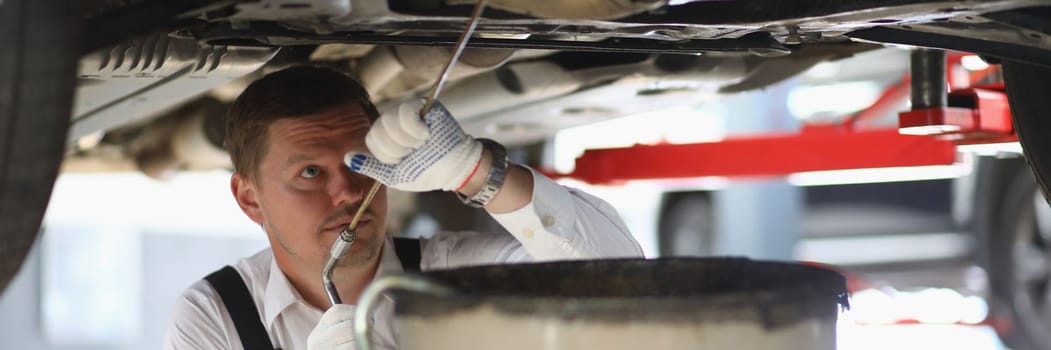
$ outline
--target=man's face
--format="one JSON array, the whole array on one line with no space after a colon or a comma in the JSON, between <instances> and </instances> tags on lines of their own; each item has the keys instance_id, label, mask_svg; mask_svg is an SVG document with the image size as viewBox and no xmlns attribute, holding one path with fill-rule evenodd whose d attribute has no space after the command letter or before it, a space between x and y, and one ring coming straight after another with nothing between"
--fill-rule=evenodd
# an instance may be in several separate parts
<instances>
[{"instance_id":1,"label":"man's face","mask_svg":"<svg viewBox=\"0 0 1051 350\"><path fill-rule=\"evenodd\" d=\"M362 108L355 103L335 110L308 117L276 120L268 129L267 148L258 165L255 184L244 180L239 188L235 174L234 192L247 215L266 229L276 257L280 260L292 261L301 268L320 270L338 233L348 225L374 181L366 176L351 172L343 162L344 154L350 151L367 151L364 140L371 124ZM363 264L371 261L379 252L385 238L386 212L386 195L384 186L378 193L358 224L356 240L347 256L340 262L345 266ZM254 206L241 199L246 196L256 202Z\"/></svg>"}]
</instances>

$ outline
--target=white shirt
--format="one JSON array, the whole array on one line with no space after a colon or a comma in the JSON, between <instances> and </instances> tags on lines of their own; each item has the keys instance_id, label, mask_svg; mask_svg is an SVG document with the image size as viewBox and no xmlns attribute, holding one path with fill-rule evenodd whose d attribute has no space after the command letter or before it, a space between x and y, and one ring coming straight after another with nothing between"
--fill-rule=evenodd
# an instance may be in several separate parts
<instances>
[{"instance_id":1,"label":"white shirt","mask_svg":"<svg viewBox=\"0 0 1051 350\"><path fill-rule=\"evenodd\" d=\"M624 257L642 257L642 251L614 209L602 200L580 191L560 186L544 176L534 175L533 201L511 213L490 215L513 235L485 234L474 232L443 232L421 243L421 270L443 269L482 264L578 259ZM269 248L240 260L234 267L244 279L274 346L286 350L306 349L307 336L322 317L323 311L306 303L278 267ZM178 301L165 340L165 349L242 349L241 343L233 323L221 299L208 282L201 280L190 286ZM393 304L388 301L377 306L374 314L377 344L389 348L395 348L396 331L393 326ZM403 271L390 239L386 240L381 254L376 277Z\"/></svg>"}]
</instances>

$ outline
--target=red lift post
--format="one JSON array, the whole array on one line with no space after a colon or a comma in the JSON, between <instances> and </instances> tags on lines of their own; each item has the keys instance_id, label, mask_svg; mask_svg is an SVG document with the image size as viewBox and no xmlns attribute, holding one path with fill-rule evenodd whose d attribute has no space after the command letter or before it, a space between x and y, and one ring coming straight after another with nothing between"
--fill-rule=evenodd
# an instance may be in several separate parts
<instances>
[{"instance_id":1,"label":"red lift post","mask_svg":"<svg viewBox=\"0 0 1051 350\"><path fill-rule=\"evenodd\" d=\"M899 114L899 128L865 129L864 124L898 106L909 97L911 80L906 76L902 82L888 88L878 100L866 109L838 124L806 125L797 133L733 137L721 141L686 144L639 145L623 148L588 150L576 160L576 168L571 174L551 174L557 177L570 177L594 184L609 184L632 180L708 177L779 176L798 172L937 165L952 165L956 160L956 146L962 144L994 143L1016 141L1003 83L961 88L952 91L944 104L910 110ZM949 53L947 66L949 81L960 81L957 70L965 53ZM991 68L971 74L967 82L980 81L996 70Z\"/></svg>"}]
</instances>

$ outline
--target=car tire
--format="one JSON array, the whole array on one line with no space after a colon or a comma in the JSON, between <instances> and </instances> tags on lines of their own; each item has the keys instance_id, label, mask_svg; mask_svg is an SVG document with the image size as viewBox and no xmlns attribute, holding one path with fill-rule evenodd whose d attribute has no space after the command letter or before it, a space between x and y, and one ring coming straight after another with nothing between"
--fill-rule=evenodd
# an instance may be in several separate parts
<instances>
[{"instance_id":1,"label":"car tire","mask_svg":"<svg viewBox=\"0 0 1051 350\"><path fill-rule=\"evenodd\" d=\"M1047 96L1051 90L1051 67L1028 63L1011 61L1004 61L1003 66L1004 78L1007 90L1010 107L1016 131L1022 145L1026 158L1045 197L1050 198L1049 194L1051 182L1051 136L1051 101Z\"/></svg>"},{"instance_id":2,"label":"car tire","mask_svg":"<svg viewBox=\"0 0 1051 350\"><path fill-rule=\"evenodd\" d=\"M1005 344L1016 350L1043 349L1051 348L1051 334L1046 331L1051 328L1051 263L1051 220L1051 209L1043 198L1032 174L1027 171L1016 171L1012 182L1007 184L1002 200L997 207L996 225L988 241L988 257L986 266L990 275L990 302L991 320ZM1038 220L1037 216L1042 216L1045 220Z\"/></svg>"},{"instance_id":3,"label":"car tire","mask_svg":"<svg viewBox=\"0 0 1051 350\"><path fill-rule=\"evenodd\" d=\"M1002 66L1013 120L1030 171L1005 171L1014 175L1002 188L1002 193L993 208L997 208L987 235L987 256L983 259L990 275L990 307L992 323L1007 346L1017 350L1051 348L1051 285L1051 237L1044 238L1038 234L1040 227L1035 219L1037 211L1049 209L1046 199L1051 191L1051 139L1051 100L1046 97L1051 88L1051 67L1016 61L1005 61ZM1042 253L1037 256L1032 255L1037 249Z\"/></svg>"},{"instance_id":4,"label":"car tire","mask_svg":"<svg viewBox=\"0 0 1051 350\"><path fill-rule=\"evenodd\" d=\"M80 53L78 42L81 22L75 1L55 0L0 0L0 40L5 46L0 52L0 229L0 293L4 290L9 282L17 272L36 238L64 152L76 71L76 61Z\"/></svg>"},{"instance_id":5,"label":"car tire","mask_svg":"<svg viewBox=\"0 0 1051 350\"><path fill-rule=\"evenodd\" d=\"M667 197L661 211L660 219L658 225L659 252L660 256L706 256L714 254L714 227L712 223L712 208L708 196L704 193L674 193Z\"/></svg>"}]
</instances>

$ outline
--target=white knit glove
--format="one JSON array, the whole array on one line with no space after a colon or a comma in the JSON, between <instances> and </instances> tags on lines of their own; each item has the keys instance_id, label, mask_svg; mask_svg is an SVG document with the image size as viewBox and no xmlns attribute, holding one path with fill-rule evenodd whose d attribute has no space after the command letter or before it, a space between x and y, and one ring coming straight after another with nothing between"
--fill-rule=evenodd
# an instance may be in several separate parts
<instances>
[{"instance_id":1,"label":"white knit glove","mask_svg":"<svg viewBox=\"0 0 1051 350\"><path fill-rule=\"evenodd\" d=\"M389 187L405 191L418 192L436 190L457 191L474 172L481 158L483 147L481 143L465 133L449 112L437 101L421 122L419 114L424 101L418 100L400 105L396 112L382 115L366 136L366 144L372 155L350 152L345 155L345 162L352 170L376 179Z\"/></svg>"},{"instance_id":2,"label":"white knit glove","mask_svg":"<svg viewBox=\"0 0 1051 350\"><path fill-rule=\"evenodd\" d=\"M356 309L354 305L342 304L336 304L329 308L323 315L315 327L308 336L307 343L308 350L353 350L355 345L354 340L353 320Z\"/></svg>"}]
</instances>

